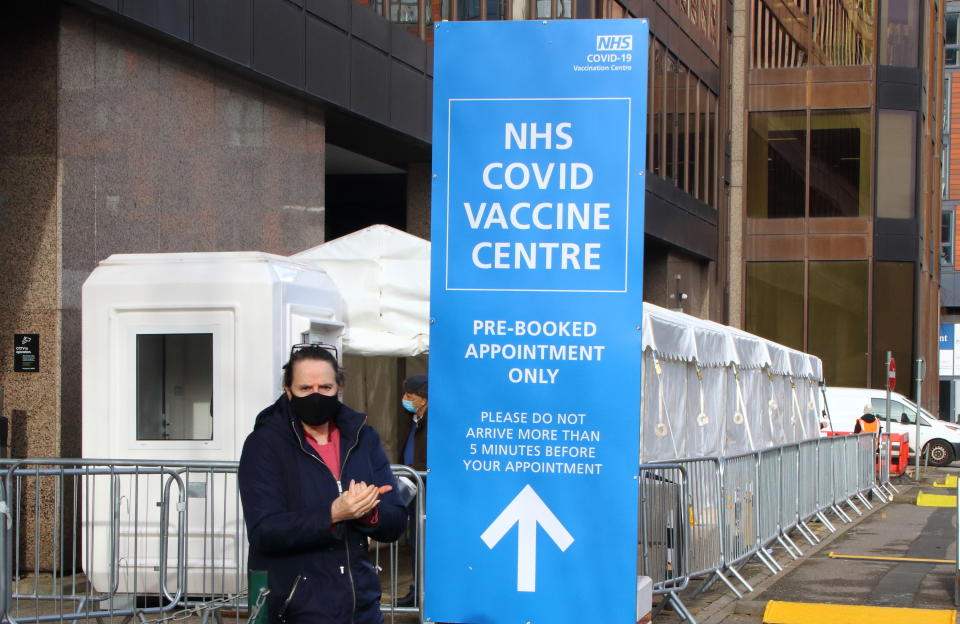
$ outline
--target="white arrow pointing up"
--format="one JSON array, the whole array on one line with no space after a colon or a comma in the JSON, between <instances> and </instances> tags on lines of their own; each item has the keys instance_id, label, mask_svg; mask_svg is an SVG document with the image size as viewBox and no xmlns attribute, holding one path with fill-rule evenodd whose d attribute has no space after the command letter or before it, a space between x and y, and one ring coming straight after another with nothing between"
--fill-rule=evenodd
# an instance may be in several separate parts
<instances>
[{"instance_id":1,"label":"white arrow pointing up","mask_svg":"<svg viewBox=\"0 0 960 624\"><path fill-rule=\"evenodd\" d=\"M482 534L481 538L490 549L494 548L514 524L518 524L518 555L517 592L536 592L536 560L537 524L541 525L546 533L563 552L573 543L574 539L537 494L530 485L526 485Z\"/></svg>"}]
</instances>

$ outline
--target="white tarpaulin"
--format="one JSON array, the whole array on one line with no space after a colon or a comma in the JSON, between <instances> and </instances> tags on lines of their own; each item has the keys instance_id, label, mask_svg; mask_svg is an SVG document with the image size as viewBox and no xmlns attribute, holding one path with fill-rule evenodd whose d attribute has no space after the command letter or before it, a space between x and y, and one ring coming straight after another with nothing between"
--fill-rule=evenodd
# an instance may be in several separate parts
<instances>
[{"instance_id":1,"label":"white tarpaulin","mask_svg":"<svg viewBox=\"0 0 960 624\"><path fill-rule=\"evenodd\" d=\"M643 388L642 461L650 461L702 456L729 456L818 436L820 407L818 385L822 378L822 364L817 358L734 328L644 303L643 340L644 376ZM297 262L321 268L328 273L346 302L344 348L347 354L409 357L429 351L429 298L430 242L384 225L375 225L292 256Z\"/></svg>"},{"instance_id":2,"label":"white tarpaulin","mask_svg":"<svg viewBox=\"0 0 960 624\"><path fill-rule=\"evenodd\" d=\"M651 461L710 456L730 456L818 436L820 396L818 389L822 376L822 364L818 358L736 329L644 303L644 376L642 461Z\"/></svg>"},{"instance_id":3,"label":"white tarpaulin","mask_svg":"<svg viewBox=\"0 0 960 624\"><path fill-rule=\"evenodd\" d=\"M345 321L346 331L343 338L344 352L348 354L378 356L411 357L427 352L429 339L429 300L430 242L385 225L374 225L291 256L297 262L323 269L336 285L346 305Z\"/></svg>"}]
</instances>

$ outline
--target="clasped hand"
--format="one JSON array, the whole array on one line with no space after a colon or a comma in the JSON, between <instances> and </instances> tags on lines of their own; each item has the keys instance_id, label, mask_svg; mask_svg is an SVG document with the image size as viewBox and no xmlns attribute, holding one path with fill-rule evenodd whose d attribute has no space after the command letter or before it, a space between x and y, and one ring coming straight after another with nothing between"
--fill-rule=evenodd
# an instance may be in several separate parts
<instances>
[{"instance_id":1,"label":"clasped hand","mask_svg":"<svg viewBox=\"0 0 960 624\"><path fill-rule=\"evenodd\" d=\"M358 482L351 480L348 489L340 494L334 501L331 508L331 518L333 523L361 518L373 511L380 501L380 496L392 490L392 485L377 486L373 484L369 485L362 481Z\"/></svg>"}]
</instances>

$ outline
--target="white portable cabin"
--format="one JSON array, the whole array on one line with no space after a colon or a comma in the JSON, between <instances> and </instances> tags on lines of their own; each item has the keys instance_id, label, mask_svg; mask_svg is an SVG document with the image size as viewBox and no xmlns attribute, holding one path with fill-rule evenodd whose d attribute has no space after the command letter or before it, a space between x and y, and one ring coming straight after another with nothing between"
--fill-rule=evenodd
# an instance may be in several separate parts
<instances>
[{"instance_id":1,"label":"white portable cabin","mask_svg":"<svg viewBox=\"0 0 960 624\"><path fill-rule=\"evenodd\" d=\"M342 298L325 272L280 256L256 252L113 255L101 262L83 285L83 457L88 459L224 461L238 459L246 435L251 431L258 411L275 400L281 389L280 371L293 343L321 342L340 347L344 327ZM86 496L99 495L86 513L84 565L92 584L101 592L111 585L111 565L116 568L112 581L120 591L157 592L161 541L158 503L164 495L160 484L170 480L168 476L112 477L113 482L98 493L88 483ZM219 491L225 483L237 483L198 472L184 479L189 513L184 555L191 558L186 590L193 594L205 593L214 570L243 570L246 553L245 530L236 524L239 501L235 491L229 495ZM177 586L173 570L177 564L176 524L168 541L168 589ZM95 545L111 543L110 530L119 531L119 553ZM108 526L112 508L120 516L115 527Z\"/></svg>"}]
</instances>

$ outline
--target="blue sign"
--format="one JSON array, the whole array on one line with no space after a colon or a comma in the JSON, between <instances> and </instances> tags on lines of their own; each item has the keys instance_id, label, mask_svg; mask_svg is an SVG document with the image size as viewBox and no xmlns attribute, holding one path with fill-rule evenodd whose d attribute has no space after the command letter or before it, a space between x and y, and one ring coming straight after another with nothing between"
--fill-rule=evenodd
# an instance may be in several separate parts
<instances>
[{"instance_id":1,"label":"blue sign","mask_svg":"<svg viewBox=\"0 0 960 624\"><path fill-rule=\"evenodd\" d=\"M952 350L954 343L954 331L955 325L951 323L940 323L939 342L939 346L941 350Z\"/></svg>"},{"instance_id":2,"label":"blue sign","mask_svg":"<svg viewBox=\"0 0 960 624\"><path fill-rule=\"evenodd\" d=\"M636 621L637 491L640 428L641 344L648 27L645 19L568 21L446 22L436 25L434 104L430 372L425 619L439 622L560 624L590 622L631 623Z\"/></svg>"}]
</instances>

